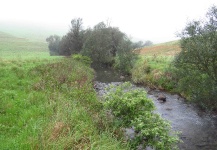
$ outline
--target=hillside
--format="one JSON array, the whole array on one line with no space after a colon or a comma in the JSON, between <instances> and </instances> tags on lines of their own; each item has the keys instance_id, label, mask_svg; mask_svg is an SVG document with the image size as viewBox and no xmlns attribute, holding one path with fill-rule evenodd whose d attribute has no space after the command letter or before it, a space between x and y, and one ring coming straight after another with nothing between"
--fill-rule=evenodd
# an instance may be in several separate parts
<instances>
[{"instance_id":1,"label":"hillside","mask_svg":"<svg viewBox=\"0 0 217 150\"><path fill-rule=\"evenodd\" d=\"M151 46L142 48L139 53L142 55L158 55L169 56L173 56L179 52L180 52L181 49L180 48L179 41L172 41L170 42L169 42L158 44Z\"/></svg>"},{"instance_id":2,"label":"hillside","mask_svg":"<svg viewBox=\"0 0 217 150\"><path fill-rule=\"evenodd\" d=\"M20 38L24 38L30 40L30 41L45 42L45 39L51 35L55 34L61 36L63 36L68 30L69 29L64 29L47 26L43 25L39 25L24 23L15 23L17 22L12 23L4 22L0 22L0 31L2 31L4 32Z\"/></svg>"},{"instance_id":3,"label":"hillside","mask_svg":"<svg viewBox=\"0 0 217 150\"><path fill-rule=\"evenodd\" d=\"M34 41L34 42L24 38L19 38L10 34L3 32L0 31L0 59L6 59L11 58L9 59L16 58L20 58L24 56L25 54L25 58L38 57L45 57L49 56L48 47L48 46L46 42Z\"/></svg>"}]
</instances>

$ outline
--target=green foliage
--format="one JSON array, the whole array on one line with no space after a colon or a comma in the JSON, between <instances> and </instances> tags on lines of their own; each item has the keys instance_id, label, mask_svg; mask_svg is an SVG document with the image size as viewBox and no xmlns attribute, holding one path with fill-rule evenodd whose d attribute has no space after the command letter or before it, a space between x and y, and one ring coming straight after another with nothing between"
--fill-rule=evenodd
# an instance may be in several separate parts
<instances>
[{"instance_id":1,"label":"green foliage","mask_svg":"<svg viewBox=\"0 0 217 150\"><path fill-rule=\"evenodd\" d=\"M60 51L60 44L61 38L59 36L55 35L51 35L51 36L46 39L46 41L50 44L48 46L50 53L51 56L59 55Z\"/></svg>"},{"instance_id":2,"label":"green foliage","mask_svg":"<svg viewBox=\"0 0 217 150\"><path fill-rule=\"evenodd\" d=\"M94 63L98 63L105 64L110 67L113 66L118 69L124 73L130 73L136 58L136 54L132 50L141 46L142 42L134 43L127 37L125 33L121 32L118 27L112 27L102 22L99 23L92 28L89 28L85 30L82 27L82 19L78 18L71 21L72 26L69 32L61 39L57 36L51 36L46 40L49 44L50 54L53 55L60 55L69 56L73 54L81 54L90 57Z\"/></svg>"},{"instance_id":3,"label":"green foliage","mask_svg":"<svg viewBox=\"0 0 217 150\"><path fill-rule=\"evenodd\" d=\"M146 93L144 91L140 90L136 90L136 89L129 92L127 88L128 87L129 88L130 83L125 83L119 87L115 87L115 91L107 95L105 104L104 104L106 108L111 109L114 116L120 119L126 127L130 125L132 120L133 120L143 114L143 112L147 111L149 112L154 110L154 105L152 101L146 97Z\"/></svg>"},{"instance_id":4,"label":"green foliage","mask_svg":"<svg viewBox=\"0 0 217 150\"><path fill-rule=\"evenodd\" d=\"M81 62L89 66L90 66L92 62L91 58L87 57L88 56L83 56L80 54L75 54L71 56L73 57L72 58L77 61Z\"/></svg>"},{"instance_id":5,"label":"green foliage","mask_svg":"<svg viewBox=\"0 0 217 150\"><path fill-rule=\"evenodd\" d=\"M180 68L174 71L178 81L177 86L177 90L184 96L189 100L194 102L204 109L211 110L216 110L217 108L216 100L217 92L217 86L215 82L206 74L202 74L201 72L197 70L193 70L189 68Z\"/></svg>"},{"instance_id":6,"label":"green foliage","mask_svg":"<svg viewBox=\"0 0 217 150\"><path fill-rule=\"evenodd\" d=\"M159 150L168 150L177 149L177 145L176 145L179 141L179 139L176 134L178 133L175 133L171 134L171 127L169 123L161 118L159 115L152 112L144 112L144 114L133 120L132 124L135 128L135 129L138 133L135 138L133 142L134 145L142 144L140 143L143 142L144 147L150 146L151 147L154 149Z\"/></svg>"},{"instance_id":7,"label":"green foliage","mask_svg":"<svg viewBox=\"0 0 217 150\"><path fill-rule=\"evenodd\" d=\"M138 58L138 55L132 51L135 47L133 47L134 45L135 44L130 41L131 40L125 40L127 41L123 42L120 48L121 49L118 49L116 57L115 56L115 61L114 66L115 68L120 70L122 72L128 74L130 74L133 67L135 63Z\"/></svg>"},{"instance_id":8,"label":"green foliage","mask_svg":"<svg viewBox=\"0 0 217 150\"><path fill-rule=\"evenodd\" d=\"M190 100L194 100L200 105L204 107L209 107L209 109L217 109L216 105L213 106L216 102L217 91L216 93L217 86L217 44L216 46L217 40L217 10L216 6L212 6L209 10L206 17L203 21L193 21L189 23L180 35L181 39L181 46L182 50L177 56L174 62L174 66L178 69L177 70L176 74L179 80L179 87L180 91L184 93Z\"/></svg>"},{"instance_id":9,"label":"green foliage","mask_svg":"<svg viewBox=\"0 0 217 150\"><path fill-rule=\"evenodd\" d=\"M110 92L106 97L106 101L103 106L109 110L111 110L112 114L116 117L118 121L120 126L129 127L135 127L136 134L134 139L132 139L131 144L133 148L137 148L135 147L142 143L144 147L150 146L150 147L161 150L167 149L169 150L175 148L178 141L179 141L176 134L171 135L171 128L169 123L164 120L157 114L153 112L155 108L153 102L147 98L146 92L141 90L136 89L132 89L133 87L128 83L123 84L117 87L111 87Z\"/></svg>"}]
</instances>

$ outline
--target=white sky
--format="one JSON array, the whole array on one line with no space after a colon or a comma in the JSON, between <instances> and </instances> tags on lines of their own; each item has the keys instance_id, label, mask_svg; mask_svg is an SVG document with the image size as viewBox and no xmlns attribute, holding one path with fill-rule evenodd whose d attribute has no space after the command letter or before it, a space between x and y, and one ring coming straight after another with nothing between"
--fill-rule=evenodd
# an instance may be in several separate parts
<instances>
[{"instance_id":1,"label":"white sky","mask_svg":"<svg viewBox=\"0 0 217 150\"><path fill-rule=\"evenodd\" d=\"M155 43L164 42L177 39L175 33L181 31L185 26L187 21L191 21L193 19L198 19L204 16L210 6L214 4L217 5L217 0L1 0L0 5L0 21L7 22L12 22L12 21L24 24L28 23L45 26L48 28L60 28L67 32L69 28L71 19L78 17L83 18L84 27L92 26L102 21L110 20L112 26L116 26L120 28L120 30L132 37L139 40L150 40Z\"/></svg>"}]
</instances>

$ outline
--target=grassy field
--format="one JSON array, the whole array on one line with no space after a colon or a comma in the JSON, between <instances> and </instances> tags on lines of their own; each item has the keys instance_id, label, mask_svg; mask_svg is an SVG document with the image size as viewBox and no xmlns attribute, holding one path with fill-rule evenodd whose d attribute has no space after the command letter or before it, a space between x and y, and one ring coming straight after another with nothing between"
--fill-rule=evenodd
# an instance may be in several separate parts
<instances>
[{"instance_id":1,"label":"grassy field","mask_svg":"<svg viewBox=\"0 0 217 150\"><path fill-rule=\"evenodd\" d=\"M142 55L149 55L164 56L173 56L180 52L181 49L180 48L179 41L170 41L172 42L168 42L154 45L147 47L142 48L139 53Z\"/></svg>"},{"instance_id":2,"label":"grassy field","mask_svg":"<svg viewBox=\"0 0 217 150\"><path fill-rule=\"evenodd\" d=\"M39 42L35 41L33 42L27 39L15 37L15 36L2 32L0 32L0 59L20 59L39 58L48 58L49 56L48 46L46 42Z\"/></svg>"}]
</instances>

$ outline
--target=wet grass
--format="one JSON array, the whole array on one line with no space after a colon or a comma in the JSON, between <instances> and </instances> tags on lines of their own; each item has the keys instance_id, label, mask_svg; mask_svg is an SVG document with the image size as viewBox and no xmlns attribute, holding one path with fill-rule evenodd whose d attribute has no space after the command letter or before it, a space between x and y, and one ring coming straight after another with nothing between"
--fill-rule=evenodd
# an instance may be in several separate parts
<instances>
[{"instance_id":1,"label":"wet grass","mask_svg":"<svg viewBox=\"0 0 217 150\"><path fill-rule=\"evenodd\" d=\"M180 50L178 41L171 41L173 42L169 42L151 46L143 49L140 52L140 57L139 59L132 70L132 79L134 83L137 83L146 85L152 88L157 88L174 92L176 92L176 88L175 90L176 84L173 75L173 69L171 65L173 60L175 56Z\"/></svg>"},{"instance_id":2,"label":"wet grass","mask_svg":"<svg viewBox=\"0 0 217 150\"><path fill-rule=\"evenodd\" d=\"M96 94L92 86L93 70L86 66L69 58L64 58L66 59L52 60L47 59L41 60L6 61L0 61L0 101L1 99L0 108L0 141L1 149L84 149L128 149L126 144L123 144L122 140L116 138L116 135L110 131L114 131L101 117L102 113L102 109L101 105L97 99Z\"/></svg>"},{"instance_id":3,"label":"wet grass","mask_svg":"<svg viewBox=\"0 0 217 150\"><path fill-rule=\"evenodd\" d=\"M50 57L46 43L40 42L32 42L26 39L18 38L8 34L0 32L0 149L6 150L13 149L21 150L40 149L46 150L55 149L103 149L107 150L126 149L130 149L122 137L122 132L111 125L111 120L106 119L102 105L97 99L92 82L94 75L93 70L89 67L71 58L55 57Z\"/></svg>"}]
</instances>

